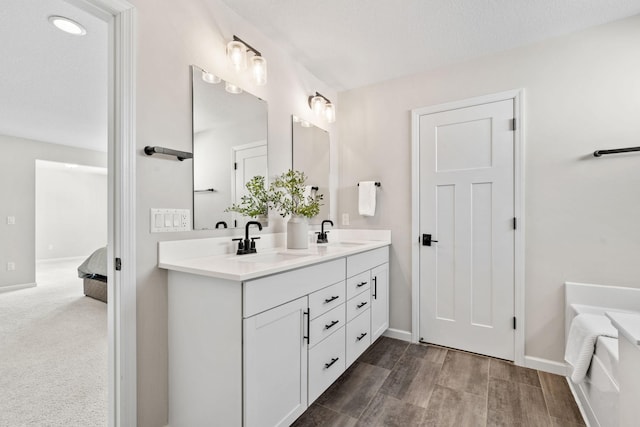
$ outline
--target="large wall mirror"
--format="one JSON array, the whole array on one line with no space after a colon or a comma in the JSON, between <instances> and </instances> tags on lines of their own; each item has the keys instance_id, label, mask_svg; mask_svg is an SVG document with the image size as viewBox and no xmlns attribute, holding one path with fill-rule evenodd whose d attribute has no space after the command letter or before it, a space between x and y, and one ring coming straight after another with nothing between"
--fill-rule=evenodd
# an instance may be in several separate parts
<instances>
[{"instance_id":1,"label":"large wall mirror","mask_svg":"<svg viewBox=\"0 0 640 427\"><path fill-rule=\"evenodd\" d=\"M323 194L323 204L318 215L309 221L310 224L320 224L322 220L329 219L330 213L330 140L328 132L306 121L300 119L296 116L292 116L292 149L293 169L303 171L307 176L307 184L313 187L318 187L317 194Z\"/></svg>"},{"instance_id":2,"label":"large wall mirror","mask_svg":"<svg viewBox=\"0 0 640 427\"><path fill-rule=\"evenodd\" d=\"M232 93L226 90L225 82L212 83L206 72L196 66L192 66L193 130L193 228L197 230L223 228L243 227L250 218L224 210L239 201L246 191L245 183L258 174L267 178L267 155L268 151L267 132L267 102L246 92ZM266 220L260 219L264 226Z\"/></svg>"}]
</instances>

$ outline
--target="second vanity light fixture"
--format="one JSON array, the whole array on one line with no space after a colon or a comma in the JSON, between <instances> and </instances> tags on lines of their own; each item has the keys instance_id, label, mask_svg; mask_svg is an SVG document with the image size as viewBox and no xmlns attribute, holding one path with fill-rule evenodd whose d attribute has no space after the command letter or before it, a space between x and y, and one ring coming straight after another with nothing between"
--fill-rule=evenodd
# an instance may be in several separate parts
<instances>
[{"instance_id":1,"label":"second vanity light fixture","mask_svg":"<svg viewBox=\"0 0 640 427\"><path fill-rule=\"evenodd\" d=\"M325 119L328 123L332 123L336 121L335 107L328 98L317 92L316 91L314 95L309 96L308 101L310 107L314 113L317 117Z\"/></svg>"},{"instance_id":2,"label":"second vanity light fixture","mask_svg":"<svg viewBox=\"0 0 640 427\"><path fill-rule=\"evenodd\" d=\"M261 54L261 53L235 35L234 35L232 40L227 45L227 58L231 67L238 73L242 72L247 69L247 53L250 52L254 54L249 59L253 79L256 85L261 86L266 85L267 81L267 64L266 60Z\"/></svg>"}]
</instances>

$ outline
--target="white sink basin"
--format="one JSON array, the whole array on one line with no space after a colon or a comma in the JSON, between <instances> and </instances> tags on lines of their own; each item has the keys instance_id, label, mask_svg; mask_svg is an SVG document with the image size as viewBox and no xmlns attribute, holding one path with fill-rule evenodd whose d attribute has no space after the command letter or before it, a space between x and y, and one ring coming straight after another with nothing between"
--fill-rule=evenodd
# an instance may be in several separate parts
<instances>
[{"instance_id":1,"label":"white sink basin","mask_svg":"<svg viewBox=\"0 0 640 427\"><path fill-rule=\"evenodd\" d=\"M275 253L270 253L247 255L242 255L236 256L231 259L238 262L257 263L276 263L298 259L311 255L307 253L302 254L288 253L277 252Z\"/></svg>"}]
</instances>

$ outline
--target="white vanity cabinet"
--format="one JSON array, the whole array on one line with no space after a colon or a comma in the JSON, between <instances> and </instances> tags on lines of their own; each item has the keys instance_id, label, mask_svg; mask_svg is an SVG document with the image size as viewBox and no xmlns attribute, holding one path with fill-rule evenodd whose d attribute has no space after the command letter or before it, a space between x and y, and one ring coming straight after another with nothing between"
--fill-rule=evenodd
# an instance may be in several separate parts
<instances>
[{"instance_id":1,"label":"white vanity cabinet","mask_svg":"<svg viewBox=\"0 0 640 427\"><path fill-rule=\"evenodd\" d=\"M351 255L336 257L313 264L260 277L240 281L169 270L169 426L184 427L214 425L255 427L290 426L388 326L388 245Z\"/></svg>"}]
</instances>

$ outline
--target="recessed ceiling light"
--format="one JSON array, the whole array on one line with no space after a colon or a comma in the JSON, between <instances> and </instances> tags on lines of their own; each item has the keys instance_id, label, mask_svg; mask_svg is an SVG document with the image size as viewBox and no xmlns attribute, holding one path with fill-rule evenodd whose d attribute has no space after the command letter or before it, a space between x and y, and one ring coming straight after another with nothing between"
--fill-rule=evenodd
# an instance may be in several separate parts
<instances>
[{"instance_id":1,"label":"recessed ceiling light","mask_svg":"<svg viewBox=\"0 0 640 427\"><path fill-rule=\"evenodd\" d=\"M86 35L86 29L82 25L75 21L65 17L59 16L50 16L48 19L54 26L61 30L70 34L77 35Z\"/></svg>"}]
</instances>

